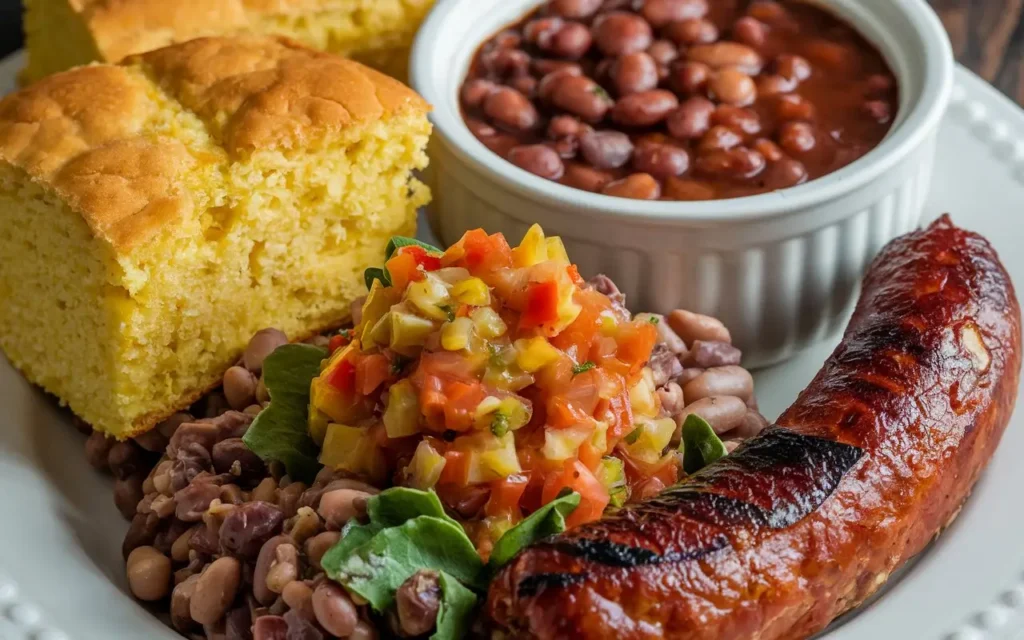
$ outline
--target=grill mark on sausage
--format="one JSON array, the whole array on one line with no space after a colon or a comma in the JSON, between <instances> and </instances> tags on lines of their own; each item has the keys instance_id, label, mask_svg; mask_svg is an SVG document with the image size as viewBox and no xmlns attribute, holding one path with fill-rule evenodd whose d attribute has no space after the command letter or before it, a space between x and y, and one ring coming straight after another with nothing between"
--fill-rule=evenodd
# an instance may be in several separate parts
<instances>
[{"instance_id":1,"label":"grill mark on sausage","mask_svg":"<svg viewBox=\"0 0 1024 640\"><path fill-rule=\"evenodd\" d=\"M698 548L661 554L646 548L622 544L607 540L584 538L552 541L538 544L538 548L546 547L594 563L617 568L632 568L693 560L728 547L730 541L724 536L716 536L709 545Z\"/></svg>"},{"instance_id":2,"label":"grill mark on sausage","mask_svg":"<svg viewBox=\"0 0 1024 640\"><path fill-rule=\"evenodd\" d=\"M566 588L582 582L587 578L587 574L561 573L542 573L529 576L520 582L518 586L517 593L518 597L523 598L527 598L532 597L548 589L557 588Z\"/></svg>"}]
</instances>

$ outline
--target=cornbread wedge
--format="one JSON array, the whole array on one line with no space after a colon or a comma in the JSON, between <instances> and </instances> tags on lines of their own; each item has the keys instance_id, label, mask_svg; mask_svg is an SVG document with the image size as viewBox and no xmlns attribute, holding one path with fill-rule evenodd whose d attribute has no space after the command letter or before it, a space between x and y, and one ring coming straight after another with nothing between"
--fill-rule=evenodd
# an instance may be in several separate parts
<instances>
[{"instance_id":1,"label":"cornbread wedge","mask_svg":"<svg viewBox=\"0 0 1024 640\"><path fill-rule=\"evenodd\" d=\"M28 64L21 78L27 83L56 72L94 61L117 62L127 56L204 36L250 33L285 35L317 49L351 57L401 79L405 79L407 62L413 36L436 0L25 0L25 23Z\"/></svg>"},{"instance_id":2,"label":"cornbread wedge","mask_svg":"<svg viewBox=\"0 0 1024 640\"><path fill-rule=\"evenodd\" d=\"M12 363L97 429L123 438L139 434L175 410L186 407L220 379L257 329L275 325L297 340L347 320L351 301L365 291L362 270L383 260L383 247L393 234L413 234L416 209L430 199L426 188L411 173L427 164L428 105L401 83L357 63L277 38L244 36L196 40L127 59L121 66L92 65L49 77L0 101L0 344Z\"/></svg>"}]
</instances>

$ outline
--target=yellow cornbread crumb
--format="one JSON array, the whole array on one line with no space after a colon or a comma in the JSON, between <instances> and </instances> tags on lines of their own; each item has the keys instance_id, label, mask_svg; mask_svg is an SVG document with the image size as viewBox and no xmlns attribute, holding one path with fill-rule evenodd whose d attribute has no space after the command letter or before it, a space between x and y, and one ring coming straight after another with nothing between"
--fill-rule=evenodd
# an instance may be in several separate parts
<instances>
[{"instance_id":1,"label":"yellow cornbread crumb","mask_svg":"<svg viewBox=\"0 0 1024 640\"><path fill-rule=\"evenodd\" d=\"M0 101L0 346L25 376L56 395L92 426L121 438L137 434L198 398L236 361L255 330L274 325L296 340L346 321L352 300L365 292L362 270L381 261L388 237L414 233L416 209L429 200L428 190L410 174L426 165L425 146L430 132L426 103L400 83L349 60L311 51L284 39L248 37L201 39L128 59L122 66L91 65L47 78Z\"/></svg>"},{"instance_id":2,"label":"yellow cornbread crumb","mask_svg":"<svg viewBox=\"0 0 1024 640\"><path fill-rule=\"evenodd\" d=\"M409 50L416 31L436 0L26 0L24 21L28 62L22 77L25 82L32 82L49 74L94 61L117 62L127 56L204 36L250 33L284 35L321 50L351 57L399 78L405 78Z\"/></svg>"}]
</instances>

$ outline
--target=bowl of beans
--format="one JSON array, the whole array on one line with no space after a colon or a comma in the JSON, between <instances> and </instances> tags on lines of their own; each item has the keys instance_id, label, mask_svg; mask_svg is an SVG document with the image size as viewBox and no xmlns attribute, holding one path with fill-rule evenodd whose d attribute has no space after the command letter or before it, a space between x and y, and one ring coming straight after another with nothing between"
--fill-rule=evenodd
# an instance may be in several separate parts
<instances>
[{"instance_id":1,"label":"bowl of beans","mask_svg":"<svg viewBox=\"0 0 1024 640\"><path fill-rule=\"evenodd\" d=\"M950 43L937 17L924 3L908 0L448 0L437 7L421 31L411 58L412 85L434 105L430 177L436 195L430 218L438 236L449 242L476 226L518 238L535 221L559 234L583 270L608 273L639 306L661 312L683 307L723 319L754 367L778 362L840 327L866 265L887 241L917 226L930 182L938 129L951 94L954 63Z\"/></svg>"}]
</instances>

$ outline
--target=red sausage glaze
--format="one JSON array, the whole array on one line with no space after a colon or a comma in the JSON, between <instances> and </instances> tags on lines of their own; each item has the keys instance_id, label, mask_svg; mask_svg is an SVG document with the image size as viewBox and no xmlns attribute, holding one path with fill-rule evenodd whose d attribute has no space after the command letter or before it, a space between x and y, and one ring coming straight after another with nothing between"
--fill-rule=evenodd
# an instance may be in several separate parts
<instances>
[{"instance_id":1,"label":"red sausage glaze","mask_svg":"<svg viewBox=\"0 0 1024 640\"><path fill-rule=\"evenodd\" d=\"M843 341L808 388L775 425L722 460L657 497L527 549L502 571L491 586L486 610L493 625L518 637L677 638L710 640L804 638L824 628L835 617L862 602L953 519L997 445L1014 407L1020 368L1020 310L1010 279L989 244L978 235L956 228L946 216L929 227L893 241L874 262L864 282L864 292Z\"/></svg>"}]
</instances>

